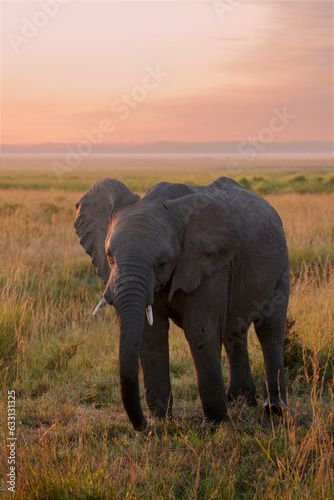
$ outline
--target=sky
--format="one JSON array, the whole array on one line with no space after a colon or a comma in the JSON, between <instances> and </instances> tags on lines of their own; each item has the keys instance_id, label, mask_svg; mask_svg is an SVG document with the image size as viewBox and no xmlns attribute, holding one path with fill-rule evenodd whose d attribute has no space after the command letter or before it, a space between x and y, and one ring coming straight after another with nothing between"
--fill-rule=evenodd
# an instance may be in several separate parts
<instances>
[{"instance_id":1,"label":"sky","mask_svg":"<svg viewBox=\"0 0 334 500\"><path fill-rule=\"evenodd\" d=\"M46 143L78 143L88 137L92 142L121 143L167 141L184 141L188 142L264 140L271 141L333 141L333 3L329 1L263 1L221 0L205 2L183 1L110 1L44 0L37 2L1 1L1 145L26 145Z\"/></svg>"}]
</instances>

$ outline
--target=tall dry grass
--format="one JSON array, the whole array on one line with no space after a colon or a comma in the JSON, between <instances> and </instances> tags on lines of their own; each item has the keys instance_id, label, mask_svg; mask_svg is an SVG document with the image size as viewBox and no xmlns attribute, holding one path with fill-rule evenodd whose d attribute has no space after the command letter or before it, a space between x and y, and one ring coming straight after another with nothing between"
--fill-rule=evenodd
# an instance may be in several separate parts
<instances>
[{"instance_id":1,"label":"tall dry grass","mask_svg":"<svg viewBox=\"0 0 334 500\"><path fill-rule=\"evenodd\" d=\"M282 219L289 249L290 262L295 269L300 268L302 261L310 262L319 258L324 261L328 256L334 263L334 193L326 193L319 196L311 194L303 194L293 193L282 195L267 195L266 198L274 207L278 212Z\"/></svg>"},{"instance_id":2,"label":"tall dry grass","mask_svg":"<svg viewBox=\"0 0 334 500\"><path fill-rule=\"evenodd\" d=\"M173 326L170 338L171 372L176 420L166 424L151 422L146 433L135 433L129 424L120 400L118 384L118 329L113 310L109 307L96 319L91 313L101 295L102 287L73 231L74 205L81 193L58 191L5 190L0 192L0 284L0 352L3 395L1 403L1 434L6 438L6 390L15 390L17 399L17 491L15 499L47 499L86 498L93 499L184 498L333 499L334 436L333 361L334 333L333 314L334 292L333 267L333 194L315 195L288 194L266 196L281 215L286 232L293 269L289 315L295 322L288 333L290 340L287 362L287 374L290 412L281 420L264 416L261 405L265 383L262 355L254 331L250 332L250 352L251 364L258 391L258 407L250 408L241 400L230 407L231 423L221 425L215 433L201 426L201 417L191 356L182 332ZM8 469L5 445L0 467L3 488ZM223 374L227 378L227 366L223 356Z\"/></svg>"}]
</instances>

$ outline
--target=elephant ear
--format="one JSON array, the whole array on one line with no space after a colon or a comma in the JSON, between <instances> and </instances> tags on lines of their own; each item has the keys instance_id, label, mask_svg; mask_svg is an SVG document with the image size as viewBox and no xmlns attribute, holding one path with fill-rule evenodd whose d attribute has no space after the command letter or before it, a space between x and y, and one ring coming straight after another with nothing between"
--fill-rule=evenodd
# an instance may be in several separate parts
<instances>
[{"instance_id":1,"label":"elephant ear","mask_svg":"<svg viewBox=\"0 0 334 500\"><path fill-rule=\"evenodd\" d=\"M113 215L121 208L136 202L141 198L138 195L131 192L124 184L117 180L108 178L104 178L97 181L80 200L76 205L77 211L76 219L74 223L75 229L77 234L80 239L80 243L90 256L100 278L101 278L106 285L109 279L110 270L106 255L105 246L105 242L107 235L108 226Z\"/></svg>"},{"instance_id":2,"label":"elephant ear","mask_svg":"<svg viewBox=\"0 0 334 500\"><path fill-rule=\"evenodd\" d=\"M169 301L176 290L180 289L189 294L197 288L202 280L208 277L231 261L239 245L240 236L230 216L220 202L210 196L202 194L193 194L174 200L169 200L164 203L165 207L182 220L184 231L182 247L172 279L169 295Z\"/></svg>"}]
</instances>

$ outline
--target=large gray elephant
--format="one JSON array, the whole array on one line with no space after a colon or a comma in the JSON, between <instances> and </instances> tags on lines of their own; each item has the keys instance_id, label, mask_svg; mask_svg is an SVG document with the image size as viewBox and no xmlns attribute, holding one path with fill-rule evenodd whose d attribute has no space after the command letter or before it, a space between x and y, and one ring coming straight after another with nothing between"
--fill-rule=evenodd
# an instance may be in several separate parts
<instances>
[{"instance_id":1,"label":"large gray elephant","mask_svg":"<svg viewBox=\"0 0 334 500\"><path fill-rule=\"evenodd\" d=\"M197 385L205 421L217 423L227 419L226 402L243 394L251 405L256 405L256 388L251 372L247 347L247 330L253 321L262 348L269 396L265 403L266 409L281 412L286 404L286 393L282 351L289 292L289 265L287 248L281 220L276 212L263 198L243 188L231 178L221 177L208 186L192 186L162 182L154 186L141 198L117 180L107 178L97 181L78 203L75 228L81 244L90 256L99 276L106 285L102 300L96 308L94 314L107 303L115 307L120 327L119 348L120 385L123 405L135 430L143 430L146 425L139 398L138 374L139 360L143 376L146 400L151 416L165 419L172 415L172 394L170 381L168 340L169 318L184 331L189 344L197 378ZM222 343L225 347L229 370L229 380L227 394L224 385L221 366Z\"/></svg>"}]
</instances>

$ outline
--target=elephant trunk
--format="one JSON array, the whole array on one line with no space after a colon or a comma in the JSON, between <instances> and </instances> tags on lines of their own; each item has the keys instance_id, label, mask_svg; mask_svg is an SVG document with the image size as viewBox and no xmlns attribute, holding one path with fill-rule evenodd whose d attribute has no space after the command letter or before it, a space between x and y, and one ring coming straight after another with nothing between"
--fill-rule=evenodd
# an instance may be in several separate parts
<instances>
[{"instance_id":1,"label":"elephant trunk","mask_svg":"<svg viewBox=\"0 0 334 500\"><path fill-rule=\"evenodd\" d=\"M143 431L146 426L146 420L143 414L139 397L139 384L138 380L139 362L139 355L145 319L145 309L147 305L147 290L144 285L140 286L137 279L135 285L127 280L126 288L116 294L115 306L117 313L120 328L119 359L120 383L121 394L123 405L130 420L135 430Z\"/></svg>"}]
</instances>

